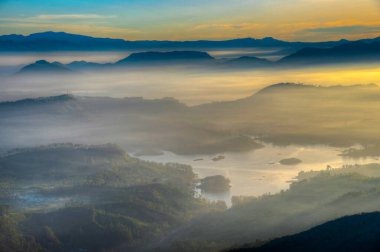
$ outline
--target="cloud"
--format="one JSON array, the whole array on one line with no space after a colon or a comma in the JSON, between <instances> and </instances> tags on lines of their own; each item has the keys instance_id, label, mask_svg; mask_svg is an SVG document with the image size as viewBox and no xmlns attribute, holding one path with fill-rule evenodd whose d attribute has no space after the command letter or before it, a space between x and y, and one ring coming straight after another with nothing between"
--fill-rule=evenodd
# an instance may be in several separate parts
<instances>
[{"instance_id":1,"label":"cloud","mask_svg":"<svg viewBox=\"0 0 380 252\"><path fill-rule=\"evenodd\" d=\"M116 27L110 24L104 23L100 21L98 22L90 20L90 22L52 22L56 19L52 19L10 18L0 18L0 30L5 34L11 34L16 30L20 33L24 34L28 34L36 32L42 32L50 30L57 31L63 31L71 33L82 34L97 37L129 38L141 33L141 31L137 29L129 27Z\"/></svg>"},{"instance_id":2,"label":"cloud","mask_svg":"<svg viewBox=\"0 0 380 252\"><path fill-rule=\"evenodd\" d=\"M353 19L338 19L325 22L308 21L304 22L300 22L284 23L275 27L275 30L279 38L292 41L320 41L346 39L354 40L380 36L380 22L377 20L369 21L365 21L351 18Z\"/></svg>"},{"instance_id":3,"label":"cloud","mask_svg":"<svg viewBox=\"0 0 380 252\"><path fill-rule=\"evenodd\" d=\"M114 16L107 16L95 14L58 14L54 15L48 14L44 14L46 15L40 15L33 17L32 18L32 19L43 20L56 20L61 19L59 20L66 19L105 19L114 18Z\"/></svg>"},{"instance_id":4,"label":"cloud","mask_svg":"<svg viewBox=\"0 0 380 252\"><path fill-rule=\"evenodd\" d=\"M302 30L302 32L317 33L322 33L343 34L359 34L376 33L380 33L380 25L376 26L355 25L350 25L352 26L345 26L327 27L323 27L308 29Z\"/></svg>"},{"instance_id":5,"label":"cloud","mask_svg":"<svg viewBox=\"0 0 380 252\"><path fill-rule=\"evenodd\" d=\"M73 22L81 20L81 21L102 22L106 21L108 19L115 18L115 16L107 16L95 14L41 14L41 15L26 17L19 18L15 17L10 17L0 18L0 21L12 23L46 23L57 22L61 23L68 22Z\"/></svg>"},{"instance_id":6,"label":"cloud","mask_svg":"<svg viewBox=\"0 0 380 252\"><path fill-rule=\"evenodd\" d=\"M197 30L207 30L211 29L226 30L249 30L261 27L263 26L262 24L254 23L235 23L237 24L229 23L213 23L209 24L200 24L193 27L192 26L192 30L196 31Z\"/></svg>"}]
</instances>

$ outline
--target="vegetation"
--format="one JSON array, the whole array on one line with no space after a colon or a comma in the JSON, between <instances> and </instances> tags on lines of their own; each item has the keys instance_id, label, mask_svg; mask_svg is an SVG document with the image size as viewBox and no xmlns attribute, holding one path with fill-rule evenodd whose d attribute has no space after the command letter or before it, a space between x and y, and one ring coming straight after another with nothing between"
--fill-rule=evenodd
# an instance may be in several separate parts
<instances>
[{"instance_id":1,"label":"vegetation","mask_svg":"<svg viewBox=\"0 0 380 252\"><path fill-rule=\"evenodd\" d=\"M179 154L216 154L228 152L242 152L257 149L263 146L257 139L278 145L301 144L321 144L344 147L360 144L369 149L380 142L379 128L380 88L374 85L321 87L298 84L282 83L267 87L247 98L228 102L221 102L189 107L173 99L146 100L141 98L130 98L120 99L97 97L82 97L62 96L13 102L0 103L0 116L5 119L0 122L2 143L3 148L18 146L19 143L31 142L36 143L52 143L63 140L95 144L107 141L114 142L134 150L154 150L152 154L158 154L162 151L169 151ZM378 153L374 151L370 155Z\"/></svg>"},{"instance_id":2,"label":"vegetation","mask_svg":"<svg viewBox=\"0 0 380 252\"><path fill-rule=\"evenodd\" d=\"M289 159L284 159L280 160L280 164L285 165L296 165L302 163L302 160L295 158L287 158Z\"/></svg>"},{"instance_id":3,"label":"vegetation","mask_svg":"<svg viewBox=\"0 0 380 252\"><path fill-rule=\"evenodd\" d=\"M98 185L115 186L127 186L163 182L167 184L174 184L180 187L191 188L195 175L190 166L178 164L159 164L140 160L127 155L120 147L111 144L94 146L67 144L56 144L32 148L15 149L9 152L0 159L0 177L5 181L13 181L14 184L20 183L24 185L36 185L55 186L60 185L64 186L83 185L94 186Z\"/></svg>"},{"instance_id":4,"label":"vegetation","mask_svg":"<svg viewBox=\"0 0 380 252\"><path fill-rule=\"evenodd\" d=\"M187 248L197 251L214 251L257 241L264 241L288 234L293 234L345 215L379 210L380 182L379 165L347 166L340 170L331 169L321 172L301 172L289 189L277 194L258 197L233 197L233 208L227 210L219 203L211 204L194 197L195 175L190 166L177 164L160 164L139 160L128 155L117 145L95 145L55 144L38 147L16 149L0 156L0 201L11 209L2 216L6 234L2 238L6 247L23 251L26 247L57 251L135 250L154 246L165 251ZM262 140L280 145L295 144L327 144L337 146L349 146L359 143L363 145L363 150L351 149L342 154L349 156L376 156L380 136L378 130L379 89L376 85L326 88L285 83L271 86L246 99L188 107L172 99L146 100L139 98L120 99L102 98L82 98L66 96L27 100L0 104L1 126L0 136L5 147L28 141L54 142L58 138L69 139L89 143L115 140L134 150L174 151L180 154L215 154L230 151L248 151L262 146L252 135L258 136ZM227 188L227 179L207 179L207 188ZM100 243L91 244L93 236Z\"/></svg>"},{"instance_id":5,"label":"vegetation","mask_svg":"<svg viewBox=\"0 0 380 252\"><path fill-rule=\"evenodd\" d=\"M8 192L2 194L1 201L7 204L0 208L0 247L2 251L130 251L140 250L169 232L174 228L208 212L224 210L226 205L213 204L194 197L195 176L190 166L175 164L160 164L142 161L129 156L119 147L111 144L94 146L67 144L55 144L46 146L11 150L0 159L0 172L4 187ZM7 182L13 184L8 187Z\"/></svg>"},{"instance_id":6,"label":"vegetation","mask_svg":"<svg viewBox=\"0 0 380 252\"><path fill-rule=\"evenodd\" d=\"M252 251L262 252L267 251L300 252L304 251L317 252L321 251L330 252L341 251L354 252L358 251L373 252L379 251L380 250L378 239L380 235L379 223L380 221L380 213L377 212L344 217L333 221L331 221L301 233L294 235L276 239L262 246L251 248L242 248L230 251L241 252L247 252Z\"/></svg>"},{"instance_id":7,"label":"vegetation","mask_svg":"<svg viewBox=\"0 0 380 252\"><path fill-rule=\"evenodd\" d=\"M343 151L343 152L341 155L345 157L356 158L376 157L379 157L380 155L380 145L377 143L373 143L375 144L367 144L365 145L361 148L349 148Z\"/></svg>"},{"instance_id":8,"label":"vegetation","mask_svg":"<svg viewBox=\"0 0 380 252\"><path fill-rule=\"evenodd\" d=\"M24 235L19 228L17 222L23 217L20 215L16 215L11 213L9 207L5 205L0 205L0 251L28 252L32 252L43 251L40 245L34 241L33 237L29 237Z\"/></svg>"},{"instance_id":9,"label":"vegetation","mask_svg":"<svg viewBox=\"0 0 380 252\"><path fill-rule=\"evenodd\" d=\"M300 232L312 227L343 216L366 212L379 211L380 205L377 199L380 195L380 164L361 166L347 166L340 169L330 169L320 172L304 172L299 175L296 182L292 183L289 190L273 195L266 195L259 197L235 198L233 207L224 212L210 214L193 222L175 236L175 243L168 237L166 247L177 246L180 242L199 244L203 243L208 244L216 243L220 251L235 246L240 247L244 244L252 244L256 241L266 241L273 238ZM209 251L200 249L194 251Z\"/></svg>"},{"instance_id":10,"label":"vegetation","mask_svg":"<svg viewBox=\"0 0 380 252\"><path fill-rule=\"evenodd\" d=\"M215 193L225 192L229 190L231 186L230 185L230 180L220 175L215 175L217 176L212 176L206 177L200 180L200 183L199 188L204 191L206 192Z\"/></svg>"}]
</instances>

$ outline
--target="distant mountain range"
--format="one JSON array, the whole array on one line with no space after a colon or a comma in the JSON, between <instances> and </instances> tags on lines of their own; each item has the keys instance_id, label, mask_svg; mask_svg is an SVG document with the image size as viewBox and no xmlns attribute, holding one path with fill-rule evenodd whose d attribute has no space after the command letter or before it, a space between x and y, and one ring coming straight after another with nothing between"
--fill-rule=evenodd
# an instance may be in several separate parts
<instances>
[{"instance_id":1,"label":"distant mountain range","mask_svg":"<svg viewBox=\"0 0 380 252\"><path fill-rule=\"evenodd\" d=\"M379 240L380 236L380 214L378 211L373 213L369 213L344 217L336 220L331 221L301 233L276 239L258 248L247 248L234 250L230 252L270 252L274 251L291 252L302 252L306 251L311 252L334 252L338 251L355 252L359 251L366 252L373 252L380 251L380 244Z\"/></svg>"},{"instance_id":2,"label":"distant mountain range","mask_svg":"<svg viewBox=\"0 0 380 252\"><path fill-rule=\"evenodd\" d=\"M298 67L318 65L339 64L367 63L380 62L380 42L352 42L327 48L313 48L311 47L303 48L275 62L270 61L266 59L250 56L246 56L230 59L217 59L211 56L207 52L197 51L171 51L167 52L153 51L133 53L127 57L116 62L103 64L83 61L75 61L68 64L62 64L58 62L51 63L41 60L22 68L17 74L44 73L72 73L75 71L86 71L117 68L123 67L160 66L170 65L200 67L209 67L213 69L247 69L277 67L279 68L288 67Z\"/></svg>"},{"instance_id":3,"label":"distant mountain range","mask_svg":"<svg viewBox=\"0 0 380 252\"><path fill-rule=\"evenodd\" d=\"M339 45L329 48L315 48L307 47L285 57L278 62L284 64L304 64L308 65L313 64L317 64L355 62L371 62L380 60L380 44L379 40L374 42L353 42L345 44Z\"/></svg>"},{"instance_id":4,"label":"distant mountain range","mask_svg":"<svg viewBox=\"0 0 380 252\"><path fill-rule=\"evenodd\" d=\"M247 38L243 38L217 41L211 40L183 41L160 41L156 40L136 41L132 41L120 39L106 38L99 38L62 32L57 32L50 31L46 32L36 33L25 36L13 34L0 36L0 51L85 51L108 50L136 50L169 49L179 49L183 50L188 49L236 48L266 47L285 48L297 48L312 47L325 48L348 43L351 41L346 40L319 42L291 42L279 40L270 37L261 39ZM363 42L367 42L380 41L380 38L361 40Z\"/></svg>"},{"instance_id":5,"label":"distant mountain range","mask_svg":"<svg viewBox=\"0 0 380 252\"><path fill-rule=\"evenodd\" d=\"M68 64L64 64L57 62L48 62L44 60L39 60L20 69L15 75L36 74L71 74L78 71L106 69L118 68L122 67L147 66L180 65L193 65L197 66L207 64L215 64L217 60L205 52L195 51L172 51L170 52L149 52L133 53L127 57L116 62L103 64L83 61L75 61Z\"/></svg>"}]
</instances>

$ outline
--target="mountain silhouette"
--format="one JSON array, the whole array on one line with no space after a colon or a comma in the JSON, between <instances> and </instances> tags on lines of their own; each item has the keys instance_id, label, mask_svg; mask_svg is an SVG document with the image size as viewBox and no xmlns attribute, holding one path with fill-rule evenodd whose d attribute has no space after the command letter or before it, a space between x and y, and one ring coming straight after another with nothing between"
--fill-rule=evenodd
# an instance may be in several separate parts
<instances>
[{"instance_id":1,"label":"mountain silhouette","mask_svg":"<svg viewBox=\"0 0 380 252\"><path fill-rule=\"evenodd\" d=\"M228 61L224 62L224 66L228 67L237 68L244 68L263 67L269 67L273 65L275 63L266 59L250 56L243 56L238 58L227 60Z\"/></svg>"},{"instance_id":2,"label":"mountain silhouette","mask_svg":"<svg viewBox=\"0 0 380 252\"><path fill-rule=\"evenodd\" d=\"M376 61L380 60L380 42L374 42L370 43L362 42L354 42L346 44L340 45L329 48L304 48L290 55L285 57L278 62L281 64L305 64L307 65L314 64L345 63L358 62L367 62Z\"/></svg>"},{"instance_id":3,"label":"mountain silhouette","mask_svg":"<svg viewBox=\"0 0 380 252\"><path fill-rule=\"evenodd\" d=\"M361 214L341 218L323 224L301 233L273 240L263 246L256 248L245 248L233 250L230 252L268 252L273 251L290 252L302 252L306 251L311 252L334 252L338 251L353 252L361 251L362 252L375 252L380 251L380 212Z\"/></svg>"},{"instance_id":4,"label":"mountain silhouette","mask_svg":"<svg viewBox=\"0 0 380 252\"><path fill-rule=\"evenodd\" d=\"M75 72L68 68L64 65L58 62L53 62L51 63L45 60L39 60L31 64L30 64L20 69L16 74L16 75L35 74L42 74L40 73L49 74L72 74Z\"/></svg>"},{"instance_id":5,"label":"mountain silhouette","mask_svg":"<svg viewBox=\"0 0 380 252\"><path fill-rule=\"evenodd\" d=\"M160 52L155 52L151 51L153 52L148 52L134 53L127 57L115 63L118 65L125 64L134 64L138 63L147 64L158 62L167 62L165 63L171 62L176 63L180 62L185 63L194 63L209 62L215 59L205 52L193 51L182 51Z\"/></svg>"},{"instance_id":6,"label":"mountain silhouette","mask_svg":"<svg viewBox=\"0 0 380 252\"><path fill-rule=\"evenodd\" d=\"M101 64L101 63L90 62L82 60L80 61L74 61L64 65L68 68L75 71L90 70L95 70L104 68L110 66L112 66L112 64L110 63Z\"/></svg>"},{"instance_id":7,"label":"mountain silhouette","mask_svg":"<svg viewBox=\"0 0 380 252\"><path fill-rule=\"evenodd\" d=\"M370 42L372 43L359 41L343 44L329 48L319 48L309 47L301 49L275 62L270 61L266 59L250 56L244 56L232 59L215 59L206 52L193 50L157 51L152 51L132 53L127 57L120 60L114 63L107 63L103 64L84 61L75 61L68 64L62 64L58 62L54 62L50 63L44 60L40 60L21 69L17 74L24 73L60 73L87 70L96 70L115 67L138 66L142 66L146 65L153 66L161 66L175 64L179 66L184 66L189 65L202 67L206 66L214 68L231 69L267 68L274 67L297 67L317 65L334 64L371 63L380 61L380 41ZM90 37L65 34L59 36L65 38L73 36L80 40L86 40ZM37 34L31 37L44 38L47 34ZM6 35L17 39L20 35Z\"/></svg>"},{"instance_id":8,"label":"mountain silhouette","mask_svg":"<svg viewBox=\"0 0 380 252\"><path fill-rule=\"evenodd\" d=\"M261 39L249 38L243 38L217 41L211 40L183 41L164 41L152 40L130 41L121 39L107 38L97 38L89 36L59 32L48 31L48 32L35 33L26 36L14 34L0 36L0 51L84 51L107 50L124 50L177 49L188 49L233 48L267 47L276 48L294 48L299 49L305 47L322 47L324 48L347 43L350 42L346 40L319 42L291 42L279 40L269 37Z\"/></svg>"},{"instance_id":9,"label":"mountain silhouette","mask_svg":"<svg viewBox=\"0 0 380 252\"><path fill-rule=\"evenodd\" d=\"M54 62L50 63L45 60L39 60L20 69L15 75L28 74L65 74L83 71L92 71L122 67L139 66L160 66L176 64L179 66L193 65L198 66L202 66L205 64L210 64L214 63L215 59L205 52L193 51L181 51L159 52L155 52L150 52L134 53L125 58L114 63L105 63L105 64L83 61L74 61L67 64L63 64L59 62Z\"/></svg>"},{"instance_id":10,"label":"mountain silhouette","mask_svg":"<svg viewBox=\"0 0 380 252\"><path fill-rule=\"evenodd\" d=\"M50 32L35 33L27 36L19 35L6 35L0 36L0 51L53 51L82 50L86 51L97 50L109 50L114 49L116 50L127 46L128 42L121 39L99 38L62 32L56 32L48 31Z\"/></svg>"}]
</instances>

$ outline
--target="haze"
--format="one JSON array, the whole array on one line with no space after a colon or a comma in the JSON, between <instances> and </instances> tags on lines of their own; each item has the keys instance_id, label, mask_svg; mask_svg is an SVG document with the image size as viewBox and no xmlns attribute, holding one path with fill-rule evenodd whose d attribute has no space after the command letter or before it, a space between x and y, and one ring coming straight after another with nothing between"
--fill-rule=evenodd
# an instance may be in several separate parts
<instances>
[{"instance_id":1,"label":"haze","mask_svg":"<svg viewBox=\"0 0 380 252\"><path fill-rule=\"evenodd\" d=\"M355 64L357 65L322 67L324 66L296 69L273 69L224 71L175 68L171 67L144 69L135 69L124 71L110 71L99 73L82 73L76 76L62 76L58 78L53 78L40 76L9 78L4 76L1 84L2 90L0 97L1 101L6 101L33 97L57 95L67 93L82 96L93 96L128 97L140 96L147 98L154 98L173 97L189 105L195 105L208 102L233 100L246 97L271 84L283 82L301 82L307 84L324 86L380 83L380 75L379 66L372 64ZM57 58L52 56L48 58L53 61L65 58L65 55ZM109 58L118 58L112 53ZM7 73L16 71L18 66Z\"/></svg>"},{"instance_id":2,"label":"haze","mask_svg":"<svg viewBox=\"0 0 380 252\"><path fill-rule=\"evenodd\" d=\"M305 252L380 252L380 21L380 3L374 0L213 0L209 1L161 0L111 0L107 1L63 0L0 0L0 252L248 252Z\"/></svg>"}]
</instances>

